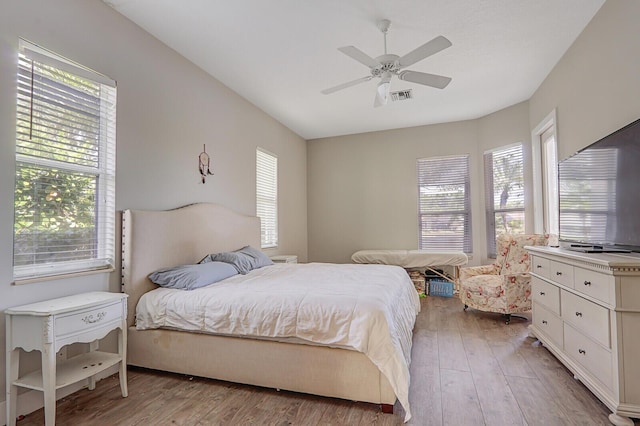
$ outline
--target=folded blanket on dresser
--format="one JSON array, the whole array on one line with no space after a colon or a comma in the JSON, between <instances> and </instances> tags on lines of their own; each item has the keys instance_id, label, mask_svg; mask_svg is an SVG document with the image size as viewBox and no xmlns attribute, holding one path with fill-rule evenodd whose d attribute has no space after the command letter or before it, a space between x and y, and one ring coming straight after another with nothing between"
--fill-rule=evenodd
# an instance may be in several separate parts
<instances>
[{"instance_id":1,"label":"folded blanket on dresser","mask_svg":"<svg viewBox=\"0 0 640 426\"><path fill-rule=\"evenodd\" d=\"M420 305L419 298L405 270L399 267L383 265L344 265L312 263L308 264L277 264L254 270L246 275L237 275L206 287L191 291L160 288L144 294L137 305L136 320L137 329L167 328L198 332L258 338L296 338L300 341L355 350L364 353L380 370L390 383L407 414L406 421L410 418L408 398L409 382L409 370L413 328Z\"/></svg>"}]
</instances>

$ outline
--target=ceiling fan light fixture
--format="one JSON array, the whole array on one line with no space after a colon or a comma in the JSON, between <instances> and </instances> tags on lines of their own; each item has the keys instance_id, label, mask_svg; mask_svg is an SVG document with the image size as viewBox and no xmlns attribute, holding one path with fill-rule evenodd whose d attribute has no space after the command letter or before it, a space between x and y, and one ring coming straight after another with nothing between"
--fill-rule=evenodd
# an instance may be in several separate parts
<instances>
[{"instance_id":1,"label":"ceiling fan light fixture","mask_svg":"<svg viewBox=\"0 0 640 426\"><path fill-rule=\"evenodd\" d=\"M389 96L390 91L390 87L391 73L385 72L380 82L377 87L376 96L374 103L374 107L382 106L387 104Z\"/></svg>"}]
</instances>

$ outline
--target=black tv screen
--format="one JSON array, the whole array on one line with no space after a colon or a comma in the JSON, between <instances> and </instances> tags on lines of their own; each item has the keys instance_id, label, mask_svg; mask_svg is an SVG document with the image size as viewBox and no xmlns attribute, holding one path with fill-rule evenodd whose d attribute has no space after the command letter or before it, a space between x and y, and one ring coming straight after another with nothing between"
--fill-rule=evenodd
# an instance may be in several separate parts
<instances>
[{"instance_id":1,"label":"black tv screen","mask_svg":"<svg viewBox=\"0 0 640 426\"><path fill-rule=\"evenodd\" d=\"M637 120L587 147L559 163L558 167L560 239L564 246L585 251L613 251L617 248L640 252L640 120Z\"/></svg>"}]
</instances>

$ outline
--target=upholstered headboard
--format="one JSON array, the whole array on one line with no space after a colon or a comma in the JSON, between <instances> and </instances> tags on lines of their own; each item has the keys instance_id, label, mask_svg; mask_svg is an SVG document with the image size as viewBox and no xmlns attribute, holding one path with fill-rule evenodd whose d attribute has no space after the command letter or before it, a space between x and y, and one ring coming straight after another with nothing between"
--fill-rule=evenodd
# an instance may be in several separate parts
<instances>
[{"instance_id":1,"label":"upholstered headboard","mask_svg":"<svg viewBox=\"0 0 640 426\"><path fill-rule=\"evenodd\" d=\"M128 325L134 325L136 305L142 294L157 287L146 276L159 269L185 264L194 264L210 253L235 250L247 245L260 248L260 221L258 217L242 215L216 204L202 203L165 211L127 210L123 211L122 232L122 275L123 291L128 294Z\"/></svg>"}]
</instances>

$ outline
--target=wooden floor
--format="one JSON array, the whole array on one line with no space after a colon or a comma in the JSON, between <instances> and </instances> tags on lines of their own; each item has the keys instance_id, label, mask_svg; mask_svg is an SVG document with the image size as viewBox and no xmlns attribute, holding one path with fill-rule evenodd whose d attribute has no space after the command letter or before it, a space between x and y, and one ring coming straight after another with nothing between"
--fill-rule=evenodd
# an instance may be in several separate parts
<instances>
[{"instance_id":1,"label":"wooden floor","mask_svg":"<svg viewBox=\"0 0 640 426\"><path fill-rule=\"evenodd\" d=\"M607 419L609 411L544 348L528 336L527 325L531 322L514 319L510 325L505 325L500 316L471 310L464 312L458 299L428 297L422 300L422 308L414 332L411 371L410 401L413 417L409 425L610 425ZM117 375L98 382L94 391L84 389L57 402L57 425L241 425L245 424L294 425L403 425L404 410L397 403L394 414L384 414L374 405L234 384L206 379L139 369L129 369L129 398L121 398ZM43 409L20 420L18 426L44 424Z\"/></svg>"}]
</instances>

